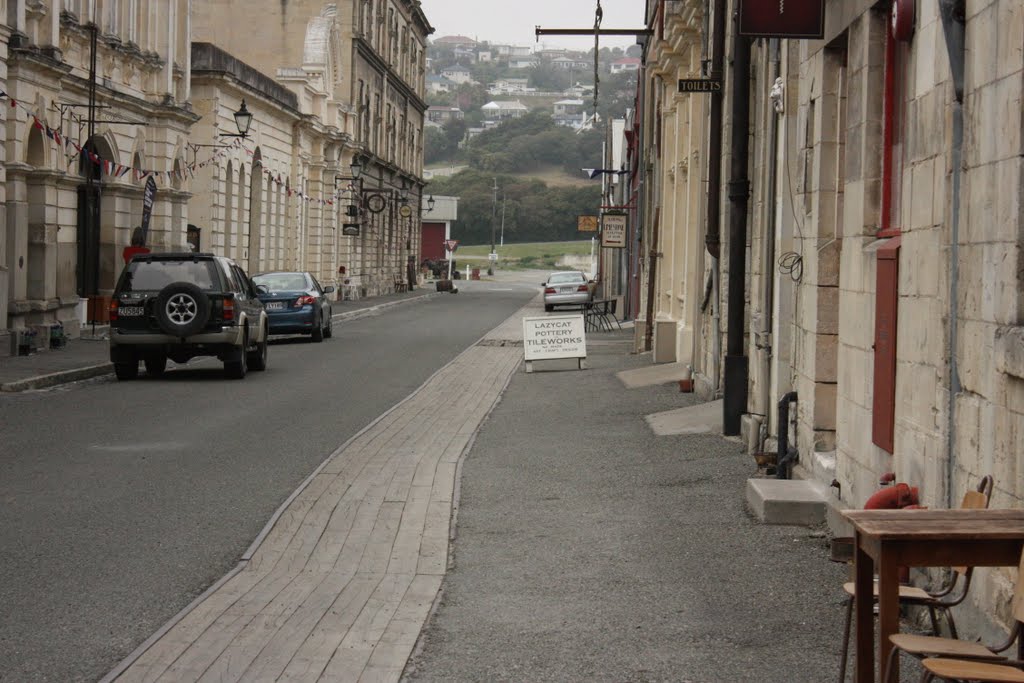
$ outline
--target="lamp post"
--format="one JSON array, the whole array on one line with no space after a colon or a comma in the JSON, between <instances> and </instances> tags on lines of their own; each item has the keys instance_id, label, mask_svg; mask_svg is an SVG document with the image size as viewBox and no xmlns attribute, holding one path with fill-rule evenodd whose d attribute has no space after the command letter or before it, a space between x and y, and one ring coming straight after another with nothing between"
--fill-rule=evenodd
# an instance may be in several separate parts
<instances>
[{"instance_id":1,"label":"lamp post","mask_svg":"<svg viewBox=\"0 0 1024 683\"><path fill-rule=\"evenodd\" d=\"M494 178L492 210L492 222L491 246L488 258L488 275L493 277L494 271L494 264L496 261L495 242L496 228L496 205L498 188L496 178Z\"/></svg>"}]
</instances>

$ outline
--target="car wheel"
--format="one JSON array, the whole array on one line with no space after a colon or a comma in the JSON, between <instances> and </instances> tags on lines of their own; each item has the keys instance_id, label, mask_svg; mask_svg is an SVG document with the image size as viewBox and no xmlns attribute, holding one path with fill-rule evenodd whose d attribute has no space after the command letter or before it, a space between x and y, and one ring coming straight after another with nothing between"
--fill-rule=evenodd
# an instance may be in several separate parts
<instances>
[{"instance_id":1,"label":"car wheel","mask_svg":"<svg viewBox=\"0 0 1024 683\"><path fill-rule=\"evenodd\" d=\"M543 309L547 312L552 312L555 306L546 304Z\"/></svg>"},{"instance_id":2,"label":"car wheel","mask_svg":"<svg viewBox=\"0 0 1024 683\"><path fill-rule=\"evenodd\" d=\"M323 341L324 337L324 331L322 325L322 320L318 319L315 323L311 333L311 340L315 343L319 343Z\"/></svg>"},{"instance_id":3,"label":"car wheel","mask_svg":"<svg viewBox=\"0 0 1024 683\"><path fill-rule=\"evenodd\" d=\"M118 380L131 380L137 378L139 370L139 366L137 361L133 362L125 363L115 363L114 366L115 374Z\"/></svg>"},{"instance_id":4,"label":"car wheel","mask_svg":"<svg viewBox=\"0 0 1024 683\"><path fill-rule=\"evenodd\" d=\"M147 375L154 377L158 377L163 375L166 369L167 363L167 357L161 354L162 355L150 356L144 358L144 363Z\"/></svg>"},{"instance_id":5,"label":"car wheel","mask_svg":"<svg viewBox=\"0 0 1024 683\"><path fill-rule=\"evenodd\" d=\"M324 331L324 338L331 338L333 335L333 316L329 314L328 317L327 327Z\"/></svg>"},{"instance_id":6,"label":"car wheel","mask_svg":"<svg viewBox=\"0 0 1024 683\"><path fill-rule=\"evenodd\" d=\"M182 338L197 334L205 327L210 315L210 302L203 290L189 282L174 282L164 287L157 295L154 308L155 317L158 325L162 331L175 337Z\"/></svg>"},{"instance_id":7,"label":"car wheel","mask_svg":"<svg viewBox=\"0 0 1024 683\"><path fill-rule=\"evenodd\" d=\"M224 369L226 377L230 379L244 379L247 373L247 365L248 355L247 351L248 343L248 335L246 332L242 347L236 350L232 359L224 362Z\"/></svg>"},{"instance_id":8,"label":"car wheel","mask_svg":"<svg viewBox=\"0 0 1024 683\"><path fill-rule=\"evenodd\" d=\"M268 333L265 326L262 341L258 342L256 350L249 352L247 361L252 370L257 371L261 371L266 370L268 353L268 344L267 339Z\"/></svg>"}]
</instances>

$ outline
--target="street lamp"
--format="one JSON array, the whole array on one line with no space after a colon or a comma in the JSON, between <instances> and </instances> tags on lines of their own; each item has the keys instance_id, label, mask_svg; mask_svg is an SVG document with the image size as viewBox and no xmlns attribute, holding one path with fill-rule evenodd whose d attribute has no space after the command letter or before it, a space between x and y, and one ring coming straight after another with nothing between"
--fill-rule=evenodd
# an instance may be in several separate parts
<instances>
[{"instance_id":1,"label":"street lamp","mask_svg":"<svg viewBox=\"0 0 1024 683\"><path fill-rule=\"evenodd\" d=\"M233 115L238 133L221 133L219 137L230 137L247 138L253 117L252 113L247 109L244 98L240 107Z\"/></svg>"},{"instance_id":2,"label":"street lamp","mask_svg":"<svg viewBox=\"0 0 1024 683\"><path fill-rule=\"evenodd\" d=\"M433 196L434 195L430 195L427 201L427 213L432 212L433 209L435 205L435 200Z\"/></svg>"},{"instance_id":3,"label":"street lamp","mask_svg":"<svg viewBox=\"0 0 1024 683\"><path fill-rule=\"evenodd\" d=\"M353 179L359 179L363 170L363 162L361 157L357 155L354 155L350 167L352 174Z\"/></svg>"}]
</instances>

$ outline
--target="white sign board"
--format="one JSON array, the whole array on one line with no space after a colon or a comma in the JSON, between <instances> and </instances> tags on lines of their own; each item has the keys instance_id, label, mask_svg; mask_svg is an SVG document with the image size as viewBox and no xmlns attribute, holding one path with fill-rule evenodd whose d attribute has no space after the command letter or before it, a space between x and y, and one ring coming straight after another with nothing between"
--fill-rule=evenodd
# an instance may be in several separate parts
<instances>
[{"instance_id":1,"label":"white sign board","mask_svg":"<svg viewBox=\"0 0 1024 683\"><path fill-rule=\"evenodd\" d=\"M627 219L627 214L619 214L610 213L602 215L602 247L609 248L624 248L626 245Z\"/></svg>"},{"instance_id":2,"label":"white sign board","mask_svg":"<svg viewBox=\"0 0 1024 683\"><path fill-rule=\"evenodd\" d=\"M586 359L586 340L583 314L536 317L527 317L523 319L524 339L524 358L527 364L527 372L532 372L531 362L537 360L549 360L567 358ZM579 367L583 367L581 360Z\"/></svg>"}]
</instances>

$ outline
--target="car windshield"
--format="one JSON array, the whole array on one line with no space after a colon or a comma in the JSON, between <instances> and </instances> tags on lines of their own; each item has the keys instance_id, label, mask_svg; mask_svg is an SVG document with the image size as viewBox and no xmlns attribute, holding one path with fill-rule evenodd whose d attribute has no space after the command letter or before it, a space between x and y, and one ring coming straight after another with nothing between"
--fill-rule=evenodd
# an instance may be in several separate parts
<instances>
[{"instance_id":1,"label":"car windshield","mask_svg":"<svg viewBox=\"0 0 1024 683\"><path fill-rule=\"evenodd\" d=\"M577 284L585 282L585 279L582 273L576 272L570 272L566 273L555 273L551 274L548 280L548 284Z\"/></svg>"},{"instance_id":2,"label":"car windshield","mask_svg":"<svg viewBox=\"0 0 1024 683\"><path fill-rule=\"evenodd\" d=\"M194 260L171 260L133 261L127 265L122 282L121 291L157 291L172 283L179 282L190 282L205 291L217 291L221 289L216 273L216 265L212 259Z\"/></svg>"},{"instance_id":3,"label":"car windshield","mask_svg":"<svg viewBox=\"0 0 1024 683\"><path fill-rule=\"evenodd\" d=\"M257 275L253 278L254 284L265 286L271 291L302 291L307 289L307 283L304 274L300 273L272 273L268 274Z\"/></svg>"}]
</instances>

